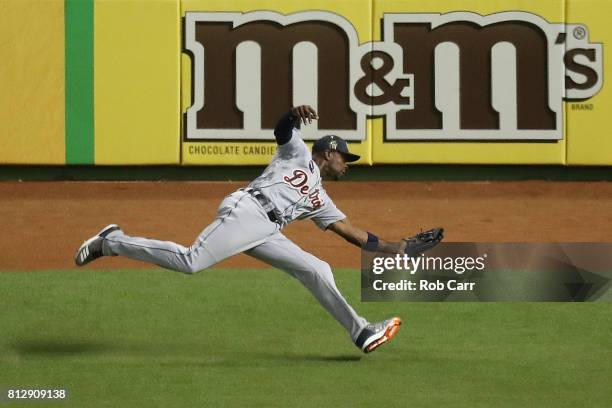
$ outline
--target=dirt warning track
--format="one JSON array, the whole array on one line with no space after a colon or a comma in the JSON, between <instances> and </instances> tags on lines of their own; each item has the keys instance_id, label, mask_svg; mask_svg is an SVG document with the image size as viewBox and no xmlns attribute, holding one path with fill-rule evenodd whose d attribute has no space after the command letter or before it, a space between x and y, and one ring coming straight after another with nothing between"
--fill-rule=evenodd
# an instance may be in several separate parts
<instances>
[{"instance_id":1,"label":"dirt warning track","mask_svg":"<svg viewBox=\"0 0 612 408\"><path fill-rule=\"evenodd\" d=\"M326 188L338 207L348 216L352 223L389 240L394 240L434 226L444 226L447 241L506 242L612 242L612 183L603 182L346 182L326 182ZM117 223L130 235L173 241L189 246L202 229L214 218L217 208L224 196L248 183L242 182L4 182L0 184L0 220L2 227L0 238L0 271L65 269L74 268L73 256L81 242L109 223ZM359 267L360 251L332 233L320 231L311 221L299 221L288 226L283 232L298 245L336 267ZM142 263L120 258L105 258L91 264L90 268L107 269L151 267ZM267 267L243 254L220 263L216 267Z\"/></svg>"}]
</instances>

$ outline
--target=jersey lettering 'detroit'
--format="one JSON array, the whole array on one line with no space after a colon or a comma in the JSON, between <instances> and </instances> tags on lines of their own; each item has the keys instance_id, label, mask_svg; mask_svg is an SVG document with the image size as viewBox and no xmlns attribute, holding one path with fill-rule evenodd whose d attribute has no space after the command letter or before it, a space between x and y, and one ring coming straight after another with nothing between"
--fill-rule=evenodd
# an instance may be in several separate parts
<instances>
[{"instance_id":1,"label":"jersey lettering 'detroit'","mask_svg":"<svg viewBox=\"0 0 612 408\"><path fill-rule=\"evenodd\" d=\"M326 229L329 225L347 217L335 205L324 189L319 169L313 162L311 153L300 136L300 131L294 127L290 141L279 146L277 151L271 162L261 175L252 182L249 187L258 190L269 200L274 204L277 217L283 226L297 219L312 219L320 229Z\"/></svg>"}]
</instances>

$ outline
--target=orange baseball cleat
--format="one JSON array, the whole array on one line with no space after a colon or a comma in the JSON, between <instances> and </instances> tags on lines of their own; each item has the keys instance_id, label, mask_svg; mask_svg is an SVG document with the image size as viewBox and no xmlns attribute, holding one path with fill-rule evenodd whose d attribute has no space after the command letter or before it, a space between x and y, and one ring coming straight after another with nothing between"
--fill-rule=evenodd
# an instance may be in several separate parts
<instances>
[{"instance_id":1,"label":"orange baseball cleat","mask_svg":"<svg viewBox=\"0 0 612 408\"><path fill-rule=\"evenodd\" d=\"M373 351L381 345L390 341L395 335L398 332L401 325L401 320L398 316L378 323L369 324L363 328L355 343L364 353L369 353Z\"/></svg>"}]
</instances>

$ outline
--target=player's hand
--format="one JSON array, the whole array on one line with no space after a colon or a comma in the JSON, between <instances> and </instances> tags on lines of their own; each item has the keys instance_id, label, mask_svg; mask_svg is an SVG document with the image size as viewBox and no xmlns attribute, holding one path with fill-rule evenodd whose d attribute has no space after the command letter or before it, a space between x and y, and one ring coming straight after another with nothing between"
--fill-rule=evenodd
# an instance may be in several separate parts
<instances>
[{"instance_id":1,"label":"player's hand","mask_svg":"<svg viewBox=\"0 0 612 408\"><path fill-rule=\"evenodd\" d=\"M406 244L399 247L403 249L404 253L412 257L416 256L433 247L440 243L444 237L444 229L440 227L434 228L427 231L421 232L412 237L401 239Z\"/></svg>"},{"instance_id":2,"label":"player's hand","mask_svg":"<svg viewBox=\"0 0 612 408\"><path fill-rule=\"evenodd\" d=\"M303 121L304 125L312 123L312 119L317 120L318 116L315 110L311 106L307 105L301 105L291 109L292 114Z\"/></svg>"}]
</instances>

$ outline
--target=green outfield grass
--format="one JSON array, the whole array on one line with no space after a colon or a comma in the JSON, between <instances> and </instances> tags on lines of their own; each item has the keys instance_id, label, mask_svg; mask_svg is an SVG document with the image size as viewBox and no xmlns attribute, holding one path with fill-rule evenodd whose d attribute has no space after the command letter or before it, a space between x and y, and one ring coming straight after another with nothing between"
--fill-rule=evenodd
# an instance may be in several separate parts
<instances>
[{"instance_id":1,"label":"green outfield grass","mask_svg":"<svg viewBox=\"0 0 612 408\"><path fill-rule=\"evenodd\" d=\"M276 270L214 270L191 276L157 270L104 272L74 271L0 273L0 388L68 388L71 396L67 402L30 404L35 406L118 407L329 407L554 407L611 407L612 399L612 303L359 303L359 273L347 270L336 271L338 285L358 311L372 321L398 314L405 322L394 341L368 356L356 349L342 328L325 312L299 283ZM7 407L23 406L12 402Z\"/></svg>"}]
</instances>

